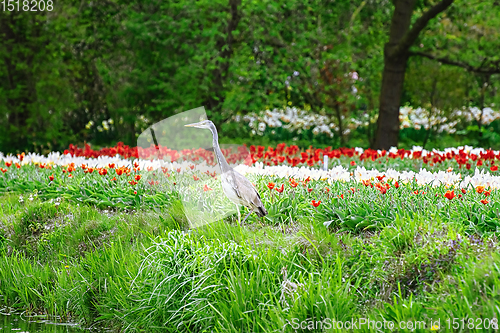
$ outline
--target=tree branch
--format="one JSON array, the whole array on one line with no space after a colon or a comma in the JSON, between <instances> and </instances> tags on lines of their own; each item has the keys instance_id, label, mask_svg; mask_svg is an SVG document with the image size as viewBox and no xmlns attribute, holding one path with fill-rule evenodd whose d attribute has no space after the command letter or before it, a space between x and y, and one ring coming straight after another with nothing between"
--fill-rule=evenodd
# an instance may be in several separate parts
<instances>
[{"instance_id":1,"label":"tree branch","mask_svg":"<svg viewBox=\"0 0 500 333\"><path fill-rule=\"evenodd\" d=\"M486 63L490 62L484 59L480 66L475 67L467 63L459 61L452 60L446 57L437 57L433 55L422 52L414 51L410 51L409 54L411 56L419 56L438 61L444 64L461 67L471 72L482 74L500 74L500 62L491 62L491 63L496 65L496 67L483 67Z\"/></svg>"},{"instance_id":2,"label":"tree branch","mask_svg":"<svg viewBox=\"0 0 500 333\"><path fill-rule=\"evenodd\" d=\"M391 53L394 56L400 55L407 51L410 47L417 39L421 31L425 28L429 21L448 8L452 4L454 0L442 0L434 6L428 10L420 17L416 21L411 28L404 36L393 50Z\"/></svg>"}]
</instances>

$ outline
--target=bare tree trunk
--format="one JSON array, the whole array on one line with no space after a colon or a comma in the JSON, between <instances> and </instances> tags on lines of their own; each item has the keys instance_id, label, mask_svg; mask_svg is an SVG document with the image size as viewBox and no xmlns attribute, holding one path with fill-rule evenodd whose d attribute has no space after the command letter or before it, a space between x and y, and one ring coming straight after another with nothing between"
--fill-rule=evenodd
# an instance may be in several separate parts
<instances>
[{"instance_id":1,"label":"bare tree trunk","mask_svg":"<svg viewBox=\"0 0 500 333\"><path fill-rule=\"evenodd\" d=\"M397 146L399 135L399 113L400 103L404 81L407 57L396 60L390 59L385 60L381 91L379 101L379 116L377 122L377 129L375 141L375 147L382 149L388 149L392 146Z\"/></svg>"},{"instance_id":2,"label":"bare tree trunk","mask_svg":"<svg viewBox=\"0 0 500 333\"><path fill-rule=\"evenodd\" d=\"M377 129L374 147L378 149L388 149L392 146L398 146L399 130L399 110L405 75L407 61L410 55L409 49L430 20L450 6L453 0L442 0L427 11L422 16L418 18L410 29L412 13L415 6L416 0L395 0L395 9L392 18L389 39L384 48L384 65L381 91L379 101L379 117L377 123Z\"/></svg>"},{"instance_id":3,"label":"bare tree trunk","mask_svg":"<svg viewBox=\"0 0 500 333\"><path fill-rule=\"evenodd\" d=\"M408 57L407 50L404 49L396 53L394 49L401 41L410 28L411 18L416 0L399 0L395 2L395 10L392 18L389 41L384 48L384 66L381 91L379 101L379 117L377 123L377 131L375 143L376 148L384 149L388 149L392 146L397 146L399 134L399 109Z\"/></svg>"}]
</instances>

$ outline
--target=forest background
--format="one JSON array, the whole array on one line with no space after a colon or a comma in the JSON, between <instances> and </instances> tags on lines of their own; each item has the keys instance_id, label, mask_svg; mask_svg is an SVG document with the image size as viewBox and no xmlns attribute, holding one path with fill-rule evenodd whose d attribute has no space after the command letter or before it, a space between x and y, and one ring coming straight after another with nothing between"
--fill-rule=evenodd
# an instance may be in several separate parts
<instances>
[{"instance_id":1,"label":"forest background","mask_svg":"<svg viewBox=\"0 0 500 333\"><path fill-rule=\"evenodd\" d=\"M464 144L500 149L500 117L496 117L500 106L500 1L361 0L190 0L168 1L151 0L45 1L43 10L34 11L12 10L13 1L0 2L0 151L5 153L62 151L70 144L99 146L114 145L118 140L134 147L138 135L154 122L196 107L205 106L209 117L220 129L221 141L260 144L293 141L300 146L355 146L387 149L391 146L409 147L415 144L430 149ZM261 124L267 111L288 109L329 118L333 135L314 132L309 125L294 132L268 126L260 132L243 120ZM400 107L419 112L420 124L404 122L399 115ZM484 111L490 109L490 120L485 122Z\"/></svg>"}]
</instances>

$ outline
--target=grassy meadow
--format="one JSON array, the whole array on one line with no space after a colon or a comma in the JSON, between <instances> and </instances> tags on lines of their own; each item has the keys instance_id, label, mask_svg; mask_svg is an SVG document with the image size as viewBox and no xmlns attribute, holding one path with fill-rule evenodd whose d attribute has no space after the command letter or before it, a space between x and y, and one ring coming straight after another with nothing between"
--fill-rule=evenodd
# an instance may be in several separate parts
<instances>
[{"instance_id":1,"label":"grassy meadow","mask_svg":"<svg viewBox=\"0 0 500 333\"><path fill-rule=\"evenodd\" d=\"M500 246L498 241L500 196L496 190L471 186L460 189L446 186L420 185L415 181L374 180L375 186L355 181L293 180L267 175L246 175L256 186L269 213L263 220L252 214L240 227L235 215L198 228L190 228L177 192L155 192L139 186L146 176L133 188L109 180L114 174L85 173L80 167L72 171L71 178L57 166L49 170L27 165L4 173L0 201L0 301L3 311L44 315L56 321L78 323L83 327L104 327L124 332L344 332L346 323L359 332L382 332L391 331L436 332L456 331L469 332L480 328L486 332L496 331L500 308ZM106 206L120 195L128 207ZM183 175L174 173L169 181L181 184ZM89 202L90 198L106 200L104 205ZM55 181L47 180L55 173Z\"/></svg>"}]
</instances>

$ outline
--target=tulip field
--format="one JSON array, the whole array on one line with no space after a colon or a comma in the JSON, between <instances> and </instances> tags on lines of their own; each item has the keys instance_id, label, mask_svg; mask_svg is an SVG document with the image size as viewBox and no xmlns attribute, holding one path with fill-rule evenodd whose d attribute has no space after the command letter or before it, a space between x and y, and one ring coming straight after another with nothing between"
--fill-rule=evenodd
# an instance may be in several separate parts
<instances>
[{"instance_id":1,"label":"tulip field","mask_svg":"<svg viewBox=\"0 0 500 333\"><path fill-rule=\"evenodd\" d=\"M163 147L139 148L119 145L98 150L70 146L64 153L0 155L0 309L4 312L20 312L28 316L44 316L56 321L77 323L82 327L106 327L113 331L179 332L342 332L348 322L361 332L410 331L497 331L500 312L500 152L469 146L428 151L418 147L385 151L356 148L307 148L280 144L275 147L252 146L223 151L229 163L255 185L269 214L262 219L253 214L240 226L237 215L232 213L212 223L194 226L184 201L186 197L201 205L189 208L211 212L230 202L220 195L220 175L213 152L202 149L177 151ZM380 328L378 324L395 325L394 329ZM200 204L212 195L212 205Z\"/></svg>"}]
</instances>

